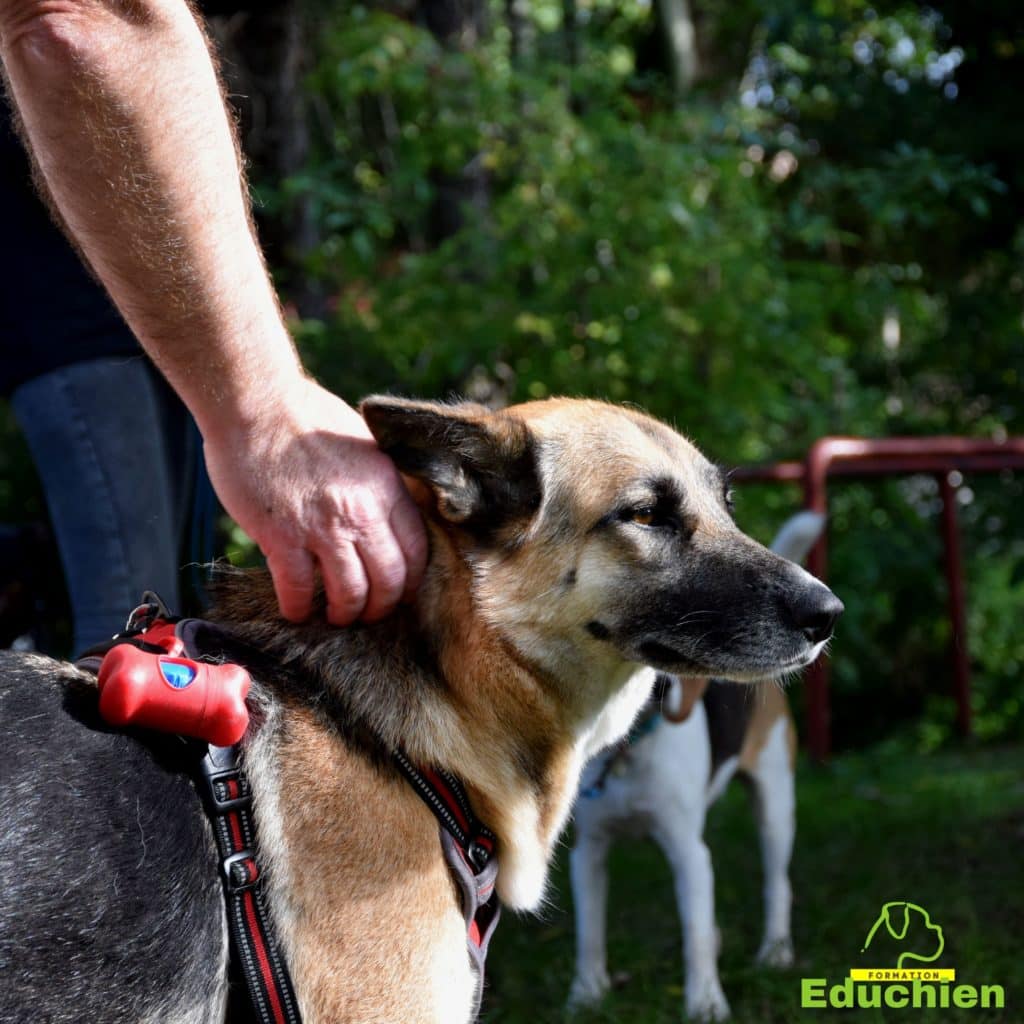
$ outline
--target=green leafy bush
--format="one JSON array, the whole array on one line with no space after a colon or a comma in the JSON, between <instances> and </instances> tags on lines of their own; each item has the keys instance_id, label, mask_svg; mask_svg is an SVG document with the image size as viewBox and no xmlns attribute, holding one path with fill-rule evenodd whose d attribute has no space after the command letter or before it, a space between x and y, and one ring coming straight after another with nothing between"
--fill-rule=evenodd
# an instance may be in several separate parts
<instances>
[{"instance_id":1,"label":"green leafy bush","mask_svg":"<svg viewBox=\"0 0 1024 1024\"><path fill-rule=\"evenodd\" d=\"M799 456L822 434L962 433L997 437L1020 428L1020 409L1010 396L1021 361L1020 291L1013 246L986 248L984 227L1005 209L1008 187L993 167L965 152L937 148L927 129L952 107L950 84L964 56L939 14L900 4L882 16L854 4L773 6L749 34L753 46L732 96L717 83L677 105L660 75L637 65L643 38L657 28L642 4L595 4L577 25L579 61L567 61L560 6L536 5L530 27L533 49L514 60L500 10L491 11L493 32L471 47L445 47L421 28L376 8L334 13L322 24L318 64L308 83L327 128L305 173L287 184L283 198L313 202L323 237L305 267L333 297L333 315L299 324L300 344L317 373L351 399L378 388L424 395L467 394L497 404L561 393L635 402L683 429L721 461L732 464ZM933 481L915 481L835 489L831 576L849 606L835 646L836 732L840 742L867 743L906 721L925 746L949 736L948 634ZM1020 655L1012 640L1024 595L1011 584L1016 484L985 489L964 511L973 548L994 554L969 561L978 733L988 739L1020 730L1021 714L1011 692ZM744 525L765 539L798 496L758 486L739 505ZM452 185L463 200L460 229L445 238L431 235L437 205ZM704 16L719 38L738 35L728 12L709 4ZM901 114L912 104L926 127L910 131Z\"/></svg>"}]
</instances>

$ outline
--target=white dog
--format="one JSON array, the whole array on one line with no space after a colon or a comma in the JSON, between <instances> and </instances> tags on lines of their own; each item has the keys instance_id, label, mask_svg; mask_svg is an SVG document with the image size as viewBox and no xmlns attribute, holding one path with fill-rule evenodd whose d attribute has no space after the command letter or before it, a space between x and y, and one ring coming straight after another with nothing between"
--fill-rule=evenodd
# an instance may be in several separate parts
<instances>
[{"instance_id":1,"label":"white dog","mask_svg":"<svg viewBox=\"0 0 1024 1024\"><path fill-rule=\"evenodd\" d=\"M576 920L577 957L569 1001L571 1008L598 1002L610 988L606 957L607 852L616 835L651 835L661 846L673 870L678 907L684 933L685 1005L690 1019L719 1021L728 1018L729 1007L716 972L719 940L715 919L712 862L703 838L706 811L738 771L752 782L761 841L764 873L765 928L757 960L764 965L786 967L794 961L790 931L791 890L788 871L795 830L794 770L795 730L786 699L779 686L681 680L662 676L654 699L626 740L594 759L585 770L575 812L575 842L570 861ZM817 513L803 512L790 519L775 538L771 549L795 562L803 559L821 533L825 520Z\"/></svg>"}]
</instances>

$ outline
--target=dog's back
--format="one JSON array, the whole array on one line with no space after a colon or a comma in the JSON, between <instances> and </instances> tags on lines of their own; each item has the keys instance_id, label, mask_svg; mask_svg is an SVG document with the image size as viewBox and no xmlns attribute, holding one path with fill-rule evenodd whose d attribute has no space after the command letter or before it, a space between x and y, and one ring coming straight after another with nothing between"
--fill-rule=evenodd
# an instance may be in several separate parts
<instances>
[{"instance_id":1,"label":"dog's back","mask_svg":"<svg viewBox=\"0 0 1024 1024\"><path fill-rule=\"evenodd\" d=\"M1 1024L24 1024L30 1020L72 1024L174 1019L182 1024L205 1024L225 991L225 927L213 839L185 767L189 748L178 738L137 736L107 729L98 717L95 690L88 677L69 666L40 656L0 652L0 727L4 731L0 767L0 878L0 972L5 982L0 1014Z\"/></svg>"}]
</instances>

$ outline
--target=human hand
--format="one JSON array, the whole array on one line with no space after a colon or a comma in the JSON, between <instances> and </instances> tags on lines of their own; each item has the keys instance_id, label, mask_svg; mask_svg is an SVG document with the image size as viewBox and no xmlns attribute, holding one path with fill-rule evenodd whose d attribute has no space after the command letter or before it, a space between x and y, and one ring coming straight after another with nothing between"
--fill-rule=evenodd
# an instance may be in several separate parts
<instances>
[{"instance_id":1,"label":"human hand","mask_svg":"<svg viewBox=\"0 0 1024 1024\"><path fill-rule=\"evenodd\" d=\"M305 619L311 611L317 565L326 591L328 622L341 626L359 619L369 622L385 617L400 600L410 599L422 578L427 558L427 538L422 519L391 460L380 451L358 412L311 380L303 378L243 423L235 422L204 432L204 451L211 481L226 510L259 545L268 562L282 616L295 622Z\"/></svg>"}]
</instances>

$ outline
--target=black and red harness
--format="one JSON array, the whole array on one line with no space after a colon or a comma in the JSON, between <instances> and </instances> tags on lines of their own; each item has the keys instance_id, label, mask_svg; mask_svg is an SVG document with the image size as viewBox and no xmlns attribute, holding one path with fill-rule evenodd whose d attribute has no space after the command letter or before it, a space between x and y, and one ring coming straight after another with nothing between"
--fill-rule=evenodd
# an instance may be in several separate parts
<instances>
[{"instance_id":1,"label":"black and red harness","mask_svg":"<svg viewBox=\"0 0 1024 1024\"><path fill-rule=\"evenodd\" d=\"M106 705L114 724L147 726L206 740L196 781L218 848L233 958L242 974L259 1024L301 1024L301 1016L288 969L273 931L257 856L258 847L251 790L242 766L245 721L239 727L237 705L248 691L248 673L211 649L207 638L220 632L211 622L174 617L156 595L147 591L140 606L133 611L123 632L84 653L76 664L101 679L100 712ZM475 818L462 783L446 771L414 765L401 751L392 754L396 766L438 820L441 848L461 897L469 957L476 979L474 1017L479 1010L486 952L501 911L494 890L498 867L494 835ZM220 746L210 740L228 735L234 741ZM167 690L178 691L179 701Z\"/></svg>"}]
</instances>

